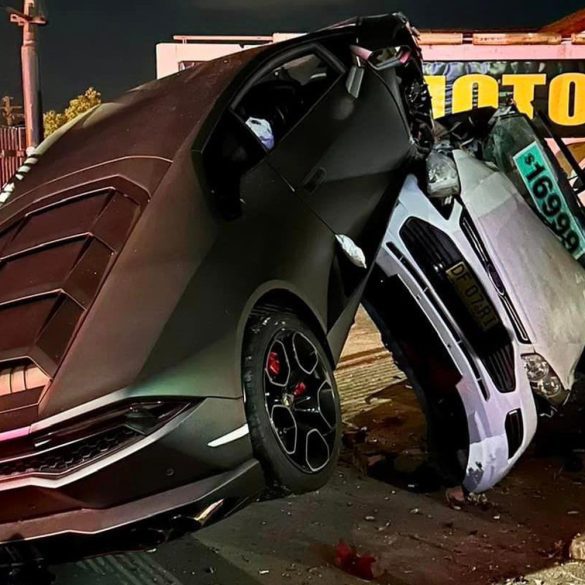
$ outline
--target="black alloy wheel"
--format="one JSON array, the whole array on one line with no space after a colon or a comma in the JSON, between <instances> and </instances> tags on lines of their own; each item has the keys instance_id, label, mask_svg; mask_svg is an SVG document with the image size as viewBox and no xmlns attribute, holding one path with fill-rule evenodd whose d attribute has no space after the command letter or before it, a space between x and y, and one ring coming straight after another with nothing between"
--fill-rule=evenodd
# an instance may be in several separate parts
<instances>
[{"instance_id":1,"label":"black alloy wheel","mask_svg":"<svg viewBox=\"0 0 585 585\"><path fill-rule=\"evenodd\" d=\"M270 488L277 493L300 493L317 489L326 482L335 466L338 457L341 439L341 418L339 400L330 361L321 344L309 327L293 314L271 310L262 310L249 327L245 342L244 363L244 385L249 426L255 453L265 467Z\"/></svg>"}]
</instances>

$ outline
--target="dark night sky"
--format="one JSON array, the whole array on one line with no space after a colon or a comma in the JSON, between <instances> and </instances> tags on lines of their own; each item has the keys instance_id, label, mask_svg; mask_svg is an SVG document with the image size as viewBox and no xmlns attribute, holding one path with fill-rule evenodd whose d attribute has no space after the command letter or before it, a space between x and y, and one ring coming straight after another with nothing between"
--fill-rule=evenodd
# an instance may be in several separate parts
<instances>
[{"instance_id":1,"label":"dark night sky","mask_svg":"<svg viewBox=\"0 0 585 585\"><path fill-rule=\"evenodd\" d=\"M47 0L51 24L41 31L42 75L45 108L63 108L68 100L92 85L101 90L106 98L155 77L155 46L157 42L172 40L172 34L269 34L273 32L305 31L327 25L357 14L372 14L402 10L418 28L451 28L484 29L537 27L583 7L583 0L419 0L101 0ZM8 23L8 17L0 11L0 94L19 95L19 49L20 29ZM21 0L0 0L0 3L21 7Z\"/></svg>"}]
</instances>

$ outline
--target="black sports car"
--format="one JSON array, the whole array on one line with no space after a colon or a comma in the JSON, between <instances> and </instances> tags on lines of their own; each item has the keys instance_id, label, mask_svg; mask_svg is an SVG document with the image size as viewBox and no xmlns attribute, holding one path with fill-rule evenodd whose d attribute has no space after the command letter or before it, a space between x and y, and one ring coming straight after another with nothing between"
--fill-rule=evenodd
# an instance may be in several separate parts
<instances>
[{"instance_id":1,"label":"black sports car","mask_svg":"<svg viewBox=\"0 0 585 585\"><path fill-rule=\"evenodd\" d=\"M432 140L429 94L422 78L420 54L410 26L401 15L358 19L290 41L222 58L141 87L82 116L46 140L28 159L0 196L0 543L23 540L49 547L58 556L76 555L83 542L111 542L117 533L158 540L223 516L263 491L274 495L312 490L324 485L334 467L340 443L340 412L333 371L369 275L394 202L409 168L425 155Z\"/></svg>"}]
</instances>

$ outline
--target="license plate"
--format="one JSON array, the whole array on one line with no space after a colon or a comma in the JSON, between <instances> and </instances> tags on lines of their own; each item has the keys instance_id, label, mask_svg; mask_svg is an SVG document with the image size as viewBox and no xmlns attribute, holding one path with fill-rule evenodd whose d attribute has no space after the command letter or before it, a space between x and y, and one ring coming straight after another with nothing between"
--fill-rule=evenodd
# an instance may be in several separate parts
<instances>
[{"instance_id":1,"label":"license plate","mask_svg":"<svg viewBox=\"0 0 585 585\"><path fill-rule=\"evenodd\" d=\"M449 280L454 287L459 297L475 321L483 331L487 331L500 323L499 319L491 303L485 295L476 278L464 262L460 262L446 270L446 274Z\"/></svg>"},{"instance_id":2,"label":"license plate","mask_svg":"<svg viewBox=\"0 0 585 585\"><path fill-rule=\"evenodd\" d=\"M554 172L541 147L537 142L533 142L514 156L514 162L542 220L553 230L565 247L575 259L579 260L585 255L585 231L571 210L559 185Z\"/></svg>"}]
</instances>

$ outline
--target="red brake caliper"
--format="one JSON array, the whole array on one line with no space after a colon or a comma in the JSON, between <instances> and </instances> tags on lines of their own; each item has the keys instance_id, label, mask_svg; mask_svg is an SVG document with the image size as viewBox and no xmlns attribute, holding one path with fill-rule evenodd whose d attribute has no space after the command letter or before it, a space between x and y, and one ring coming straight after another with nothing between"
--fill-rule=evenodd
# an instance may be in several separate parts
<instances>
[{"instance_id":1,"label":"red brake caliper","mask_svg":"<svg viewBox=\"0 0 585 585\"><path fill-rule=\"evenodd\" d=\"M303 382L298 382L294 388L293 393L295 397L299 397L305 394L307 390L306 384Z\"/></svg>"},{"instance_id":2,"label":"red brake caliper","mask_svg":"<svg viewBox=\"0 0 585 585\"><path fill-rule=\"evenodd\" d=\"M281 364L280 359L277 353L273 351L271 351L268 356L267 367L269 373L273 376L278 376L281 371Z\"/></svg>"}]
</instances>

